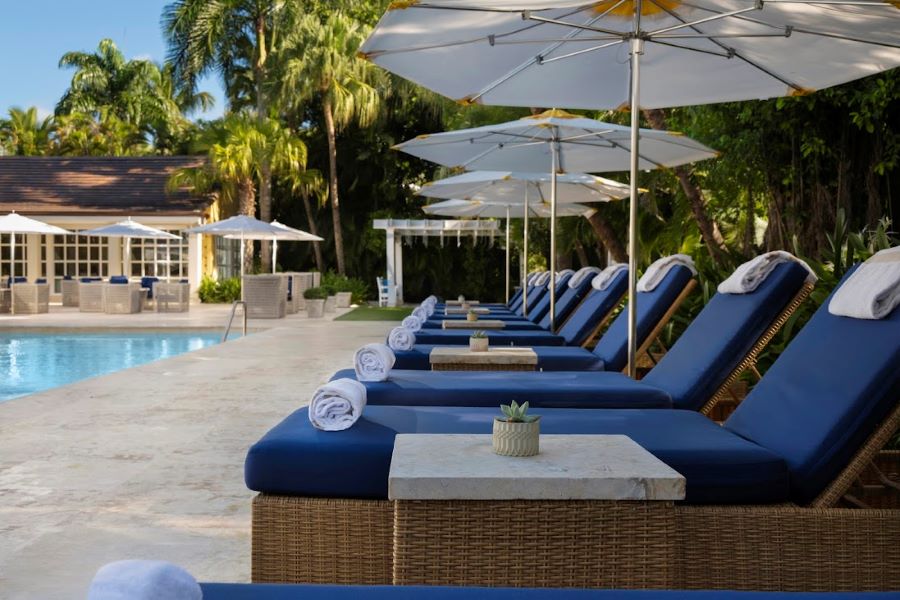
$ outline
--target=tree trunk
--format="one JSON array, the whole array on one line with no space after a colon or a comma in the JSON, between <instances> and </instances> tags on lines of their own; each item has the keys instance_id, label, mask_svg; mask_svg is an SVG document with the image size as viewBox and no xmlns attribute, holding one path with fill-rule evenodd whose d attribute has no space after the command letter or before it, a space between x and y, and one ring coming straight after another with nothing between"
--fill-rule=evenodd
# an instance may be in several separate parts
<instances>
[{"instance_id":1,"label":"tree trunk","mask_svg":"<svg viewBox=\"0 0 900 600\"><path fill-rule=\"evenodd\" d=\"M302 198L308 221L309 232L318 236L317 227L308 194L302 194ZM320 242L312 242L313 245L316 267L319 272L324 272L324 263L320 246Z\"/></svg>"},{"instance_id":2,"label":"tree trunk","mask_svg":"<svg viewBox=\"0 0 900 600\"><path fill-rule=\"evenodd\" d=\"M574 246L575 251L579 261L579 265L581 268L591 266L585 248L580 240L576 240Z\"/></svg>"},{"instance_id":3,"label":"tree trunk","mask_svg":"<svg viewBox=\"0 0 900 600\"><path fill-rule=\"evenodd\" d=\"M753 193L752 181L748 184L745 205L745 218L743 238L743 255L749 259L752 254L755 241L755 201Z\"/></svg>"},{"instance_id":4,"label":"tree trunk","mask_svg":"<svg viewBox=\"0 0 900 600\"><path fill-rule=\"evenodd\" d=\"M264 17L260 16L256 18L256 33L257 55L254 67L254 77L257 120L261 125L268 116L267 100L264 88L266 74L265 65L267 57L266 40L266 29ZM259 193L260 219L268 223L272 221L272 179L271 166L268 159L264 157L260 165L260 184ZM272 273L270 241L262 241L261 246L261 259L263 272Z\"/></svg>"},{"instance_id":5,"label":"tree trunk","mask_svg":"<svg viewBox=\"0 0 900 600\"><path fill-rule=\"evenodd\" d=\"M329 194L331 200L336 257L338 273L342 275L346 275L341 221L338 190L336 134L331 101L326 92L323 102L323 109L327 135L329 155Z\"/></svg>"},{"instance_id":6,"label":"tree trunk","mask_svg":"<svg viewBox=\"0 0 900 600\"><path fill-rule=\"evenodd\" d=\"M689 170L684 166L673 167L673 169L686 196L705 243L711 256L716 263L720 264L724 258L725 243L717 224L710 216L706 208L706 202L702 190L691 179ZM644 110L645 117L654 129L665 130L666 126L665 113L660 109Z\"/></svg>"},{"instance_id":7,"label":"tree trunk","mask_svg":"<svg viewBox=\"0 0 900 600\"><path fill-rule=\"evenodd\" d=\"M628 257L627 252L624 246L617 236L615 231L602 216L600 211L596 210L591 216L587 218L593 229L596 236L613 257L616 262L628 262Z\"/></svg>"},{"instance_id":8,"label":"tree trunk","mask_svg":"<svg viewBox=\"0 0 900 600\"><path fill-rule=\"evenodd\" d=\"M238 182L237 187L240 213L245 215L254 216L255 212L255 191L252 179L248 179ZM242 258L244 265L244 273L251 273L253 268L253 256L254 246L252 240L246 240L244 246L244 255Z\"/></svg>"}]
</instances>

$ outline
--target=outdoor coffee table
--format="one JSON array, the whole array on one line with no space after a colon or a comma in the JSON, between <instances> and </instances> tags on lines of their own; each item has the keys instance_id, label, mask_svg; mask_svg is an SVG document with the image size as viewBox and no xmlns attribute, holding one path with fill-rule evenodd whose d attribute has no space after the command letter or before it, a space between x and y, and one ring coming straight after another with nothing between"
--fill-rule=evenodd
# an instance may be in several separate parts
<instances>
[{"instance_id":1,"label":"outdoor coffee table","mask_svg":"<svg viewBox=\"0 0 900 600\"><path fill-rule=\"evenodd\" d=\"M389 479L389 497L394 503L394 585L456 585L635 588L667 589L674 582L674 501L685 498L685 479L625 435L542 435L540 456L525 458L503 457L493 454L490 435L400 435L396 437Z\"/></svg>"},{"instance_id":2,"label":"outdoor coffee table","mask_svg":"<svg viewBox=\"0 0 900 600\"><path fill-rule=\"evenodd\" d=\"M474 352L465 346L434 347L428 355L432 370L453 371L535 371L537 363L537 355L531 348L511 347L504 347L490 348L485 352Z\"/></svg>"},{"instance_id":3,"label":"outdoor coffee table","mask_svg":"<svg viewBox=\"0 0 900 600\"><path fill-rule=\"evenodd\" d=\"M443 329L456 329L479 330L488 330L486 329L496 330L505 328L505 324L502 320L479 319L475 321L461 320L443 320Z\"/></svg>"},{"instance_id":4,"label":"outdoor coffee table","mask_svg":"<svg viewBox=\"0 0 900 600\"><path fill-rule=\"evenodd\" d=\"M468 309L465 309L461 307L447 307L444 312L448 315L453 314L467 314L468 312L472 312L476 314L490 314L490 309L486 308L472 307Z\"/></svg>"}]
</instances>

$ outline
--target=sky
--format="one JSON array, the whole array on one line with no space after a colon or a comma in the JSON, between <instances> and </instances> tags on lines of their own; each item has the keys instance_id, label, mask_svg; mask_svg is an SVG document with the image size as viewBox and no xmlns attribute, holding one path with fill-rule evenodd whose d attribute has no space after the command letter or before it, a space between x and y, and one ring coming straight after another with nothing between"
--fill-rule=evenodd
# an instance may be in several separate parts
<instances>
[{"instance_id":1,"label":"sky","mask_svg":"<svg viewBox=\"0 0 900 600\"><path fill-rule=\"evenodd\" d=\"M160 25L161 10L171 0L1 0L0 8L0 115L5 115L9 108L37 106L42 117L52 113L56 103L68 86L73 71L58 69L59 58L67 51L94 51L102 38L111 38L129 59L140 58L163 62L167 53ZM213 76L201 82L201 89L212 93L217 101L209 113L190 115L195 118L215 118L222 114L224 106L221 82Z\"/></svg>"}]
</instances>

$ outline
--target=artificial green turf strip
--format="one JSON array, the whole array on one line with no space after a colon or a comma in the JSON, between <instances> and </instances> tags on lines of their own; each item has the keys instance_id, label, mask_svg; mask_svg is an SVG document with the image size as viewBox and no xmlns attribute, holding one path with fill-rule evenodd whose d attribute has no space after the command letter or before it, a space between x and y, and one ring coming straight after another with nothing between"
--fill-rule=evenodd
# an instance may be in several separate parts
<instances>
[{"instance_id":1,"label":"artificial green turf strip","mask_svg":"<svg viewBox=\"0 0 900 600\"><path fill-rule=\"evenodd\" d=\"M412 307L359 307L347 313L334 319L336 321L394 321L398 322L412 313Z\"/></svg>"}]
</instances>

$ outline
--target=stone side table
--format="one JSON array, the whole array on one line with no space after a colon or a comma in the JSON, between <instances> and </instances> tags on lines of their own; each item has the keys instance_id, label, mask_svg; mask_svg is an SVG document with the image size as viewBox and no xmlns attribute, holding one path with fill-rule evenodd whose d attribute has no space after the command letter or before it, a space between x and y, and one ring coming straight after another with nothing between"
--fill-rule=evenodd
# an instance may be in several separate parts
<instances>
[{"instance_id":1,"label":"stone side table","mask_svg":"<svg viewBox=\"0 0 900 600\"><path fill-rule=\"evenodd\" d=\"M446 315L463 315L469 312L473 312L480 315L486 314L490 314L490 309L486 308L478 307L472 307L468 309L465 309L461 307L446 307L444 311Z\"/></svg>"},{"instance_id":2,"label":"stone side table","mask_svg":"<svg viewBox=\"0 0 900 600\"><path fill-rule=\"evenodd\" d=\"M496 330L505 328L505 324L502 320L479 319L475 321L461 320L443 320L442 325L443 329L478 330Z\"/></svg>"},{"instance_id":3,"label":"stone side table","mask_svg":"<svg viewBox=\"0 0 900 600\"><path fill-rule=\"evenodd\" d=\"M685 498L685 479L624 435L543 435L540 456L527 458L500 457L492 453L490 435L456 435L397 435L389 479L389 498L394 501L394 585L452 585L632 588L667 589L674 583L674 501Z\"/></svg>"},{"instance_id":4,"label":"stone side table","mask_svg":"<svg viewBox=\"0 0 900 600\"><path fill-rule=\"evenodd\" d=\"M430 353L429 358L432 370L440 371L535 371L537 363L537 355L531 348L509 347L503 347L489 348L487 352L473 352L466 346L434 347Z\"/></svg>"},{"instance_id":5,"label":"stone side table","mask_svg":"<svg viewBox=\"0 0 900 600\"><path fill-rule=\"evenodd\" d=\"M452 300L446 300L445 303L446 306L460 306L464 303L456 299ZM476 305L480 304L480 301L476 300L465 300L465 304Z\"/></svg>"}]
</instances>

